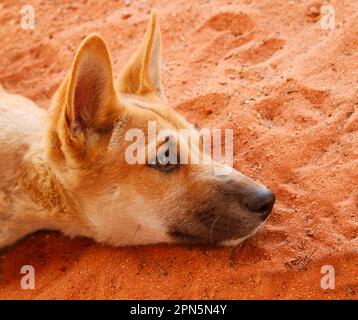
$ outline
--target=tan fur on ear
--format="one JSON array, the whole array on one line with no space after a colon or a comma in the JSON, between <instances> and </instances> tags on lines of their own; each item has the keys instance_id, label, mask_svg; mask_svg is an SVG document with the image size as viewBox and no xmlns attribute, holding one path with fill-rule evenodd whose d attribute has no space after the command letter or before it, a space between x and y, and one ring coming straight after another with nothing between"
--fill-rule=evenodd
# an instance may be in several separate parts
<instances>
[{"instance_id":1,"label":"tan fur on ear","mask_svg":"<svg viewBox=\"0 0 358 320\"><path fill-rule=\"evenodd\" d=\"M118 120L121 109L114 86L111 61L107 47L103 39L99 36L95 34L91 34L81 44L76 54L70 71L67 77L63 82L56 94L53 105L51 109L52 127L50 131L51 151L52 158L63 159L70 155L73 159L82 161L84 159L89 157L94 158L105 148L115 121Z\"/></svg>"},{"instance_id":2,"label":"tan fur on ear","mask_svg":"<svg viewBox=\"0 0 358 320\"><path fill-rule=\"evenodd\" d=\"M141 45L131 58L119 77L117 88L120 93L135 95L143 97L155 98L165 103L167 101L161 85L160 64L160 50L161 42L159 22L159 18L155 9L152 9L150 18L144 39Z\"/></svg>"},{"instance_id":3,"label":"tan fur on ear","mask_svg":"<svg viewBox=\"0 0 358 320\"><path fill-rule=\"evenodd\" d=\"M82 43L76 54L69 77L67 92L67 106L66 113L69 121L73 127L100 129L107 127L113 119L114 110L112 110L116 97L113 81L112 68L111 61L107 47L103 39L99 36L95 34L90 34Z\"/></svg>"}]
</instances>

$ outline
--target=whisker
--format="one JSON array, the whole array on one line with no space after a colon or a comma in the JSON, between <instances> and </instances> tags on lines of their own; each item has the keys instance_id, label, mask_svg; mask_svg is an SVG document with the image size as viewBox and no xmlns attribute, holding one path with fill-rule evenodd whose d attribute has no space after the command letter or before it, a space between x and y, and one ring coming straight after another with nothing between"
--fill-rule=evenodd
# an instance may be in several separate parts
<instances>
[{"instance_id":1,"label":"whisker","mask_svg":"<svg viewBox=\"0 0 358 320\"><path fill-rule=\"evenodd\" d=\"M210 243L214 242L212 240L212 234L214 226L217 221L220 217L219 215L213 222L213 223L210 230Z\"/></svg>"},{"instance_id":2,"label":"whisker","mask_svg":"<svg viewBox=\"0 0 358 320\"><path fill-rule=\"evenodd\" d=\"M129 244L134 241L135 238L138 232L141 228L141 226L139 223L138 226L135 231L132 238L131 239L128 244Z\"/></svg>"}]
</instances>

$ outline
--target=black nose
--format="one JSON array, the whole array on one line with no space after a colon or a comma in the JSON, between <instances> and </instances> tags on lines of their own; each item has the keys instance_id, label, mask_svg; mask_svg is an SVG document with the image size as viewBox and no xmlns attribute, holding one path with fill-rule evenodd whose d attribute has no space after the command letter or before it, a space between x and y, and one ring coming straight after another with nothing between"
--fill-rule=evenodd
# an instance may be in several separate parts
<instances>
[{"instance_id":1,"label":"black nose","mask_svg":"<svg viewBox=\"0 0 358 320\"><path fill-rule=\"evenodd\" d=\"M256 192L251 193L247 198L245 203L248 209L253 212L257 214L264 220L266 219L271 212L275 201L275 196L273 192L268 189L264 188L262 188L262 189Z\"/></svg>"}]
</instances>

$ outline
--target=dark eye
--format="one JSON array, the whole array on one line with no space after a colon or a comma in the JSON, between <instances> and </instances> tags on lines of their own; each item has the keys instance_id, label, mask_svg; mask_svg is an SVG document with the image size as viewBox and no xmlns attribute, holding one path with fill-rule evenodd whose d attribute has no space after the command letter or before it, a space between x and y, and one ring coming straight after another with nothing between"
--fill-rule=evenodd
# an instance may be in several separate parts
<instances>
[{"instance_id":1,"label":"dark eye","mask_svg":"<svg viewBox=\"0 0 358 320\"><path fill-rule=\"evenodd\" d=\"M172 161L169 161L169 150L166 151L166 152L161 155L158 155L155 161L153 161L149 162L149 166L151 166L151 167L159 170L164 172L168 172L173 170L179 165L176 163L172 163Z\"/></svg>"}]
</instances>

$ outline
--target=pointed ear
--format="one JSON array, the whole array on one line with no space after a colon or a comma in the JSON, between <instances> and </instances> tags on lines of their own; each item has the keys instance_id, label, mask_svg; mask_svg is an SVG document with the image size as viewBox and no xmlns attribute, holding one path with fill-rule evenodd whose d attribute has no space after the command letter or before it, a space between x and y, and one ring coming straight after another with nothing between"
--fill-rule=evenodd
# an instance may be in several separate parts
<instances>
[{"instance_id":1,"label":"pointed ear","mask_svg":"<svg viewBox=\"0 0 358 320\"><path fill-rule=\"evenodd\" d=\"M160 64L160 50L161 42L159 20L156 10L152 10L144 39L139 49L135 52L126 66L120 75L117 84L117 88L120 93L136 95L142 97L156 98L165 103L167 101L161 85Z\"/></svg>"},{"instance_id":2,"label":"pointed ear","mask_svg":"<svg viewBox=\"0 0 358 320\"><path fill-rule=\"evenodd\" d=\"M75 56L71 70L67 80L66 107L66 121L71 130L79 131L77 130L91 129L98 131L104 130L112 124L117 113L116 106L118 105L113 80L111 61L108 50L104 41L99 35L92 34L83 41Z\"/></svg>"}]
</instances>

